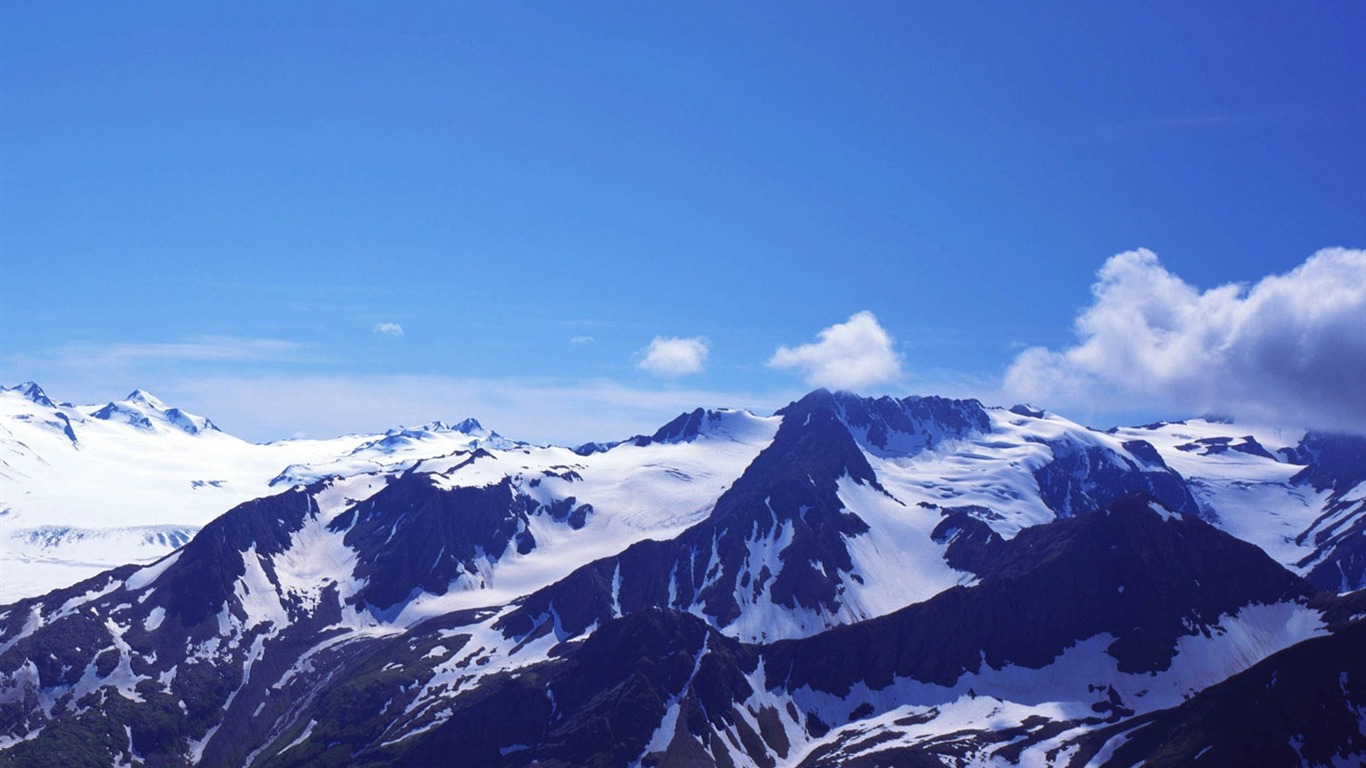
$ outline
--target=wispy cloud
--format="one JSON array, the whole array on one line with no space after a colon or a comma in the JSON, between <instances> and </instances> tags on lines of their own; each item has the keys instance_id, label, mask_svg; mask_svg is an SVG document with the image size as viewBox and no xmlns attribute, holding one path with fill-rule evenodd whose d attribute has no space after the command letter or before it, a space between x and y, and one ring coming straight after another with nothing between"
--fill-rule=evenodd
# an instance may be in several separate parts
<instances>
[{"instance_id":1,"label":"wispy cloud","mask_svg":"<svg viewBox=\"0 0 1366 768\"><path fill-rule=\"evenodd\" d=\"M48 361L72 367L109 368L121 368L153 362L182 362L213 363L286 360L296 356L303 347L298 343L279 339L220 336L207 336L172 342L95 344L79 343L64 345L36 355Z\"/></svg>"},{"instance_id":2,"label":"wispy cloud","mask_svg":"<svg viewBox=\"0 0 1366 768\"><path fill-rule=\"evenodd\" d=\"M570 338L570 343L576 345L580 345L593 343L597 340L593 336L587 335L578 335Z\"/></svg>"},{"instance_id":3,"label":"wispy cloud","mask_svg":"<svg viewBox=\"0 0 1366 768\"><path fill-rule=\"evenodd\" d=\"M89 402L120 395L134 388L150 389L155 392L165 391L166 385L189 377L229 372L239 376L273 370L288 370L297 372L325 361L313 347L282 339L224 336L201 336L176 341L141 343L124 342L99 344L87 342L72 343L28 353L7 355L0 359L0 378L38 379L60 399Z\"/></svg>"},{"instance_id":4,"label":"wispy cloud","mask_svg":"<svg viewBox=\"0 0 1366 768\"><path fill-rule=\"evenodd\" d=\"M751 393L685 388L635 388L610 380L578 381L516 378L486 379L404 375L345 376L273 376L259 377L200 377L177 382L158 395L208 417L230 433L262 441L300 434L324 438L348 432L375 432L402 424L413 425L438 419L452 421L473 415L486 426L516 439L575 445L594 440L608 441L651 432L682 412L698 407L743 407L767 414L801 395L791 390Z\"/></svg>"},{"instance_id":5,"label":"wispy cloud","mask_svg":"<svg viewBox=\"0 0 1366 768\"><path fill-rule=\"evenodd\" d=\"M1076 319L1078 343L1058 351L1035 346L1020 352L1006 375L1005 392L1059 409L1072 405L1101 408L1138 401L1193 412L1213 411L1287 425L1366 431L1366 392L1360 381L1366 366L1366 250L1324 249L1286 274L1265 277L1252 286L1226 285L1201 292L1164 268L1154 253L1143 249L1120 254L1105 262L1093 287L1094 301Z\"/></svg>"},{"instance_id":6,"label":"wispy cloud","mask_svg":"<svg viewBox=\"0 0 1366 768\"><path fill-rule=\"evenodd\" d=\"M646 349L642 350L643 358L637 363L637 368L660 378L675 378L704 372L710 349L707 340L702 338L655 337Z\"/></svg>"},{"instance_id":7,"label":"wispy cloud","mask_svg":"<svg viewBox=\"0 0 1366 768\"><path fill-rule=\"evenodd\" d=\"M382 322L374 325L372 329L373 334L394 337L400 337L404 336L404 329L400 324L392 322Z\"/></svg>"},{"instance_id":8,"label":"wispy cloud","mask_svg":"<svg viewBox=\"0 0 1366 768\"><path fill-rule=\"evenodd\" d=\"M871 312L865 311L854 314L847 322L833 325L819 332L817 341L792 348L781 346L767 363L774 368L796 369L803 372L808 383L815 386L854 390L891 383L902 377L901 361L893 347L893 340Z\"/></svg>"}]
</instances>

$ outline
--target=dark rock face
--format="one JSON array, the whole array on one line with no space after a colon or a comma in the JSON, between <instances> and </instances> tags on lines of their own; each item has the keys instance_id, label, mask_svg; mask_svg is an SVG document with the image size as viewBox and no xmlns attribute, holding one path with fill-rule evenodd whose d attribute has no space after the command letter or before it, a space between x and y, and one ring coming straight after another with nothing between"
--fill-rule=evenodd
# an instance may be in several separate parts
<instances>
[{"instance_id":1,"label":"dark rock face","mask_svg":"<svg viewBox=\"0 0 1366 768\"><path fill-rule=\"evenodd\" d=\"M637 438L634 444L641 447L654 443L690 442L700 435L705 422L719 420L721 415L716 412L698 408L691 412L682 414L663 426L652 435L648 437Z\"/></svg>"},{"instance_id":2,"label":"dark rock face","mask_svg":"<svg viewBox=\"0 0 1366 768\"><path fill-rule=\"evenodd\" d=\"M1345 592L1366 586L1366 503L1359 499L1351 500L1339 496L1327 505L1324 513L1311 528L1300 535L1299 542L1310 541L1315 545L1315 551L1299 563L1299 567L1311 567L1305 577L1318 587L1336 592Z\"/></svg>"},{"instance_id":3,"label":"dark rock face","mask_svg":"<svg viewBox=\"0 0 1366 768\"><path fill-rule=\"evenodd\" d=\"M1311 432L1303 438L1291 457L1294 462L1306 464L1306 468L1291 478L1291 483L1307 485L1317 491L1330 490L1345 492L1366 480L1366 437Z\"/></svg>"},{"instance_id":4,"label":"dark rock face","mask_svg":"<svg viewBox=\"0 0 1366 768\"><path fill-rule=\"evenodd\" d=\"M355 576L368 581L353 597L354 604L384 613L400 606L419 593L445 594L458 579L466 579L474 589L486 586L485 571L491 564L513 550L524 556L538 545L530 529L530 518L541 513L576 530L583 527L592 511L591 505L581 504L572 496L545 505L519 491L510 477L487 487L438 488L427 475L408 473L397 478L365 502L331 521L332 531L345 531L344 544L358 552ZM483 451L476 451L468 461L478 460Z\"/></svg>"},{"instance_id":5,"label":"dark rock face","mask_svg":"<svg viewBox=\"0 0 1366 768\"><path fill-rule=\"evenodd\" d=\"M58 701L40 722L32 701L7 697L0 704L0 730L42 726L41 733L12 755L21 765L48 755L91 754L90 764L101 764L96 755L139 756L149 765L184 765L191 741L207 738L211 731L226 735L206 747L202 765L237 765L264 736L261 725L288 705L288 694L315 685L335 668L324 664L299 674L283 696L269 702L267 689L340 619L335 586L327 589L317 607L281 600L285 616L250 625L244 601L271 597L239 591L247 567L258 568L267 583L256 588L277 589L269 558L288 548L291 534L316 512L308 491L297 489L243 504L214 521L164 563L161 575L145 583L125 584L140 569L126 565L66 589L7 607L0 629L5 637L17 637L34 617L48 617L44 623L0 654L0 673L13 675L37 661L35 684ZM82 694L78 681L100 681L111 686L135 675L137 698L107 687ZM358 647L321 654L318 661L343 658Z\"/></svg>"},{"instance_id":6,"label":"dark rock face","mask_svg":"<svg viewBox=\"0 0 1366 768\"><path fill-rule=\"evenodd\" d=\"M1249 547L1195 519L1168 519L1150 508L1150 499L1133 497L1102 511L1026 531L994 552L995 567L978 586L958 589L891 615L810 637L762 646L745 646L725 637L693 615L649 606L606 621L584 641L567 643L545 663L487 679L475 691L454 700L449 719L430 732L390 747L345 747L350 759L366 765L430 764L455 753L468 765L513 766L546 765L734 765L742 758L764 766L790 755L789 730L795 723L818 738L835 726L791 707L754 708L749 680L760 664L778 699L805 686L841 696L858 682L876 691L901 676L948 685L977 664L1043 666L1074 641L1104 630L1119 637L1110 650L1124 669L1137 672L1164 667L1186 618L1199 624L1247 604L1304 596L1309 587ZM850 759L845 746L867 749L876 742L853 731L812 751L803 766L940 765L958 749L954 742L882 749ZM1111 693L1109 703L1081 721L1031 722L1017 728L963 737L970 743L998 745L1003 758L1078 725L1116 723L1134 715ZM325 764L317 750L333 736L325 736L268 763L281 766ZM1352 653L1335 646L1324 657L1331 668ZM847 715L851 721L878 714L875 706L864 704ZM968 511L958 510L945 519L973 519ZM1116 595L1115 580L1125 580L1130 588ZM1351 744L1331 735L1325 744ZM1344 616L1361 608L1343 603ZM1107 613L1099 604L1108 602L1117 608Z\"/></svg>"},{"instance_id":7,"label":"dark rock face","mask_svg":"<svg viewBox=\"0 0 1366 768\"><path fill-rule=\"evenodd\" d=\"M1103 511L1026 530L995 550L978 586L954 588L928 601L883 617L835 629L800 642L779 642L764 654L768 680L785 680L789 690L805 686L843 696L859 680L878 690L898 677L951 686L964 671L979 671L982 660L996 669L1008 664L1037 668L1047 665L1076 640L1107 632L1117 638L1107 650L1126 673L1166 669L1178 637L1188 633L1185 620L1209 623L1252 602L1306 599L1315 590L1254 548L1194 518L1165 520L1150 508L1147 497L1129 497Z\"/></svg>"},{"instance_id":8,"label":"dark rock face","mask_svg":"<svg viewBox=\"0 0 1366 768\"><path fill-rule=\"evenodd\" d=\"M149 430L153 429L151 421L145 416L129 409L125 409L115 403L111 402L102 408L91 414L94 419L107 420L123 419L128 423L139 428Z\"/></svg>"},{"instance_id":9,"label":"dark rock face","mask_svg":"<svg viewBox=\"0 0 1366 768\"><path fill-rule=\"evenodd\" d=\"M1366 760L1366 736L1362 730L1362 714L1366 706L1366 622L1359 621L1334 635L1311 639L1273 655L1241 673L1203 691L1178 707L1141 717L1137 729L1132 721L1080 739L1077 764L1088 761L1106 742L1124 731L1128 740L1116 749L1107 765L1126 768L1140 764L1160 768L1194 765L1354 765Z\"/></svg>"},{"instance_id":10,"label":"dark rock face","mask_svg":"<svg viewBox=\"0 0 1366 768\"><path fill-rule=\"evenodd\" d=\"M1167 507L1184 515L1200 516L1202 512L1183 478L1168 467L1151 445L1143 441L1129 441L1123 446L1134 458L1096 446L1080 445L1067 441L1048 442L1056 458L1034 472L1044 503L1061 517L1069 517L1088 511L1102 508L1127 495L1140 493L1149 495Z\"/></svg>"},{"instance_id":11,"label":"dark rock face","mask_svg":"<svg viewBox=\"0 0 1366 768\"><path fill-rule=\"evenodd\" d=\"M981 574L993 568L992 560L1005 542L985 521L995 514L984 507L974 506L942 508L943 519L930 534L936 543L948 543L944 556L949 565L957 570Z\"/></svg>"},{"instance_id":12,"label":"dark rock face","mask_svg":"<svg viewBox=\"0 0 1366 768\"><path fill-rule=\"evenodd\" d=\"M788 407L773 443L759 454L742 476L721 496L711 516L671 542L642 541L617 556L583 566L557 585L527 597L520 609L505 620L504 629L511 634L525 635L547 625L553 615L571 636L615 616L653 606L685 610L696 607L723 629L740 617L742 594L754 601L766 594L775 605L837 612L842 580L854 567L844 539L867 532L866 522L844 508L836 493L841 477L878 487L872 469L831 407L829 394L821 392ZM750 546L767 543L775 547L781 537L786 543L777 554L777 568L754 569L750 561Z\"/></svg>"},{"instance_id":13,"label":"dark rock face","mask_svg":"<svg viewBox=\"0 0 1366 768\"><path fill-rule=\"evenodd\" d=\"M1215 437L1199 439L1176 447L1179 450L1196 453L1200 455L1215 455L1231 451L1272 459L1277 459L1252 436L1248 435L1237 438L1229 437Z\"/></svg>"},{"instance_id":14,"label":"dark rock face","mask_svg":"<svg viewBox=\"0 0 1366 768\"><path fill-rule=\"evenodd\" d=\"M1366 502L1351 496L1352 491L1366 480L1366 438L1356 436L1309 433L1290 454L1290 460L1307 465L1290 480L1294 484L1310 488L1317 492L1329 492L1328 502L1322 515L1298 537L1297 544L1311 543L1315 550L1297 565L1309 569L1305 576L1314 584L1328 590L1343 592L1366 586Z\"/></svg>"},{"instance_id":15,"label":"dark rock face","mask_svg":"<svg viewBox=\"0 0 1366 768\"><path fill-rule=\"evenodd\" d=\"M347 632L339 582L353 575L362 584L350 603L373 617L393 616L417 590L439 594L480 576L501 555L534 552L533 517L581 529L594 511L571 496L543 504L522 493L541 479L511 478L484 487L443 489L421 474L407 473L333 520L329 531L356 551L356 568L305 599L286 592L272 562L306 525L320 533L314 485L241 505L204 528L153 581L128 566L0 612L0 735L23 740L0 754L2 765L188 765L193 750L202 749L201 766L365 766L451 764L501 766L769 766L794 762L794 738L827 739L804 754L801 766L939 766L985 744L1006 764L1027 748L1082 724L1097 730L1073 742L1081 765L1120 732L1132 737L1113 754L1118 765L1241 764L1358 761L1366 751L1359 713L1366 710L1363 593L1332 597L1200 519L1189 492L1148 442L1130 441L1120 451L1058 443L1055 461L1035 475L1059 519L1004 540L989 527L995 513L982 506L944 506L933 533L949 564L980 579L886 616L779 643L745 644L723 634L756 605L778 613L835 612L855 574L848 544L869 530L837 497L841 482L883 491L865 453L906 454L989 429L979 403L932 398L870 399L818 391L787 407L775 440L718 501L710 517L671 541L643 541L526 598L489 631L496 610L452 613L385 635ZM1247 605L1285 601L1309 602L1335 634L1293 647L1170 710L1136 716L1113 688L1075 721L1032 719L1022 725L939 737L933 744L896 745L894 729L929 721L934 712L907 716L879 734L843 726L886 714L884 702L862 699L835 713L798 711L803 696L884 690L901 679L948 685L984 664L1040 669L1076 642L1104 633L1119 670L1140 675L1170 667L1176 641ZM1296 479L1304 488L1336 494L1327 515L1304 535L1334 554L1308 564L1340 583L1361 568L1361 525L1347 496L1362 473L1359 445L1315 436L1295 450L1309 466ZM714 411L683 414L646 441L690 441L710 428ZM531 648L530 663L480 675L480 664L511 659L517 648ZM1256 452L1255 440L1206 441L1192 450ZM573 483L574 469L557 467L543 473ZM136 677L136 697L118 683Z\"/></svg>"},{"instance_id":16,"label":"dark rock face","mask_svg":"<svg viewBox=\"0 0 1366 768\"><path fill-rule=\"evenodd\" d=\"M344 544L358 552L355 576L369 581L354 597L357 606L371 606L382 611L407 601L418 592L445 594L451 583L461 576L481 580L480 567L500 557L514 541L518 551L528 552L536 546L528 527L529 499L514 492L510 478L488 487L442 489L434 486L428 476L411 473L398 478L354 510L333 521L332 530L346 530Z\"/></svg>"},{"instance_id":17,"label":"dark rock face","mask_svg":"<svg viewBox=\"0 0 1366 768\"><path fill-rule=\"evenodd\" d=\"M57 425L73 446L80 444L74 431L69 417L61 412L54 412L54 415L57 420Z\"/></svg>"},{"instance_id":18,"label":"dark rock face","mask_svg":"<svg viewBox=\"0 0 1366 768\"><path fill-rule=\"evenodd\" d=\"M956 400L939 397L909 397L898 400L890 397L863 398L848 392L829 394L822 390L807 396L801 403L808 403L808 407L829 404L841 417L864 446L876 453L887 451L910 453L932 448L946 439L960 438L990 430L990 419L981 403L976 400Z\"/></svg>"},{"instance_id":19,"label":"dark rock face","mask_svg":"<svg viewBox=\"0 0 1366 768\"><path fill-rule=\"evenodd\" d=\"M671 708L676 710L675 732L693 735L700 758L712 750L726 751L728 746L714 736L717 730L738 725L733 702L750 694L744 675L758 663L752 651L721 635L693 616L665 610L649 609L606 623L584 642L573 646L561 657L513 675L500 675L483 683L477 694L458 700L449 719L426 736L367 756L378 764L435 765L459 754L463 765L625 766L646 755L648 742ZM648 757L648 765L667 764L673 758L661 753ZM708 758L702 765L718 764Z\"/></svg>"},{"instance_id":20,"label":"dark rock face","mask_svg":"<svg viewBox=\"0 0 1366 768\"><path fill-rule=\"evenodd\" d=\"M163 601L169 614L189 628L211 620L228 602L235 581L245 573L242 554L254 546L257 555L271 556L283 552L290 542L290 535L302 528L306 517L317 512L307 489L294 489L278 495L246 502L208 524L182 549L159 583L164 580L165 586L158 589L159 602Z\"/></svg>"},{"instance_id":21,"label":"dark rock face","mask_svg":"<svg viewBox=\"0 0 1366 768\"><path fill-rule=\"evenodd\" d=\"M55 408L56 404L48 397L43 389L36 382L28 381L13 387L3 387L4 390L15 391L31 401L39 405L51 408Z\"/></svg>"}]
</instances>

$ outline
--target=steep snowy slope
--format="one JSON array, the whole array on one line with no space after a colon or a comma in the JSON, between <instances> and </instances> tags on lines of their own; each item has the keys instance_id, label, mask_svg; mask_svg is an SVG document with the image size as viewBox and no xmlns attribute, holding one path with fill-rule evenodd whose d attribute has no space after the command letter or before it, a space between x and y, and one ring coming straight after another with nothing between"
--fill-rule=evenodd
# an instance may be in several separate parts
<instances>
[{"instance_id":1,"label":"steep snowy slope","mask_svg":"<svg viewBox=\"0 0 1366 768\"><path fill-rule=\"evenodd\" d=\"M1147 491L1183 512L1203 515L1239 538L1256 543L1284 564L1323 587L1345 591L1366 584L1366 439L1280 433L1203 420L1099 432L1047 413L1021 407L1007 410L940 398L870 399L818 392L800 402L820 400L854 441L876 480L876 486L835 478L841 505L870 528L846 546L852 576L833 586L847 594L845 620L877 615L959 582L971 569L973 538L1012 537L1021 529L1106 503L1127 492ZM66 584L124 562L150 562L184 543L201 525L236 504L301 483L411 466L419 461L482 447L501 457L446 483L460 486L489 473L510 478L522 469L505 452L524 446L489 432L472 420L318 441L292 440L256 446L223 433L207 420L166 406L143 391L99 407L56 404L33 383L0 391L0 530L0 603ZM691 442L717 428L716 412L697 410L666 424L655 435L573 449L539 448L529 467L600 465L594 493L600 496L625 476L649 476L650 447ZM664 494L631 505L633 524L667 538L700 519ZM605 541L575 554L580 564L621 546ZM891 595L878 593L894 574L910 586ZM749 538L758 549L784 548L777 538ZM810 617L799 621L813 628L830 623ZM504 598L526 594L515 586Z\"/></svg>"},{"instance_id":2,"label":"steep snowy slope","mask_svg":"<svg viewBox=\"0 0 1366 768\"><path fill-rule=\"evenodd\" d=\"M449 429L409 430L359 441L343 455L281 471L263 481L271 491L212 520L175 553L149 566L121 567L69 588L0 608L0 755L93 754L115 762L216 765L396 763L465 748L488 764L683 763L730 765L932 764L1070 761L1093 732L1171 706L1288 646L1331 630L1334 599L1209 523L1223 520L1141 435L1099 433L1041 412L937 398L869 399L818 390L767 418L740 411L694 411L646 437L573 449L524 445ZM1300 467L1289 481L1333 492L1356 476L1350 451L1303 439L1282 461ZM77 411L82 418L136 430L137 416L115 422ZM198 421L195 440L216 434Z\"/></svg>"},{"instance_id":3,"label":"steep snowy slope","mask_svg":"<svg viewBox=\"0 0 1366 768\"><path fill-rule=\"evenodd\" d=\"M1224 421L1194 420L1112 430L1114 436L1153 443L1166 462L1184 477L1210 519L1233 535L1255 544L1283 564L1323 588L1341 592L1366 587L1366 438L1346 435L1291 433Z\"/></svg>"},{"instance_id":4,"label":"steep snowy slope","mask_svg":"<svg viewBox=\"0 0 1366 768\"><path fill-rule=\"evenodd\" d=\"M360 666L367 686L347 685L322 695L302 727L283 734L266 752L268 765L313 765L341 755L368 765L426 764L453 753L486 765L731 765L735 766L960 765L1068 764L1081 737L1170 706L1273 653L1326 632L1321 613L1305 600L1313 589L1250 546L1145 499L1132 497L1099 514L1040 527L1000 547L1001 567L976 586L958 589L885 617L803 639L758 646L740 644L687 613L649 607L609 620L582 642L564 642L552 653L496 650L480 625L436 627L402 652L424 659L419 675L432 677L418 690L382 654ZM1086 579L1102 562L1114 568L1107 579ZM386 719L382 712L401 701L405 715ZM1324 666L1349 662L1340 650ZM342 697L352 703L338 721Z\"/></svg>"},{"instance_id":5,"label":"steep snowy slope","mask_svg":"<svg viewBox=\"0 0 1366 768\"><path fill-rule=\"evenodd\" d=\"M573 636L623 613L654 605L692 612L742 642L759 642L804 636L888 613L975 579L980 548L1059 517L1072 517L1134 492L1148 493L1170 507L1198 517L1200 511L1183 482L1146 443L1120 440L1059 419L1025 416L983 407L979 402L935 398L869 399L819 390L779 411L782 423L773 441L717 503L715 513L671 541L644 541L611 558L583 566L558 585L529 597L504 623L513 632L543 631L551 624Z\"/></svg>"},{"instance_id":6,"label":"steep snowy slope","mask_svg":"<svg viewBox=\"0 0 1366 768\"><path fill-rule=\"evenodd\" d=\"M84 697L98 691L119 691L134 704L194 701L202 708L185 713L188 739L177 748L194 760L240 765L243 731L261 739L263 725L288 724L290 708L352 654L404 633L410 626L463 606L495 604L552 583L587 558L609 555L648 535L670 536L709 514L716 498L772 438L777 420L730 411L704 413L705 428L692 435L629 442L585 456L564 448L478 447L384 471L323 479L243 504L209 523L186 546L150 567L123 567L71 588L0 610L0 716L11 741L39 736L38 724L67 711L78 720L85 712ZM34 701L43 714L26 711Z\"/></svg>"},{"instance_id":7,"label":"steep snowy slope","mask_svg":"<svg viewBox=\"0 0 1366 768\"><path fill-rule=\"evenodd\" d=\"M1079 760L1103 759L1116 768L1144 765L1148 768L1163 768L1205 763L1212 765L1354 765L1366 755L1366 730L1361 727L1366 700L1366 621L1357 621L1331 636L1312 639L1280 652L1228 680L1208 688L1178 706L1109 727L1077 739L1072 748Z\"/></svg>"}]
</instances>

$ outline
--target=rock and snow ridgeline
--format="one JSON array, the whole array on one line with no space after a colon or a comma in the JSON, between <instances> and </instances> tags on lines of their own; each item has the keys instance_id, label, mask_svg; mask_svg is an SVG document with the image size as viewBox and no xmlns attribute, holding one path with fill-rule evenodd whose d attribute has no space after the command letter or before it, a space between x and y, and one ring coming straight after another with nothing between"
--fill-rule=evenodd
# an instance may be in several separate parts
<instances>
[{"instance_id":1,"label":"rock and snow ridgeline","mask_svg":"<svg viewBox=\"0 0 1366 768\"><path fill-rule=\"evenodd\" d=\"M143 758L210 765L311 765L344 753L380 764L410 764L457 749L484 764L607 764L856 765L894 759L1072 765L1128 753L1186 699L1281 658L1281 651L1359 631L1360 595L1333 595L1361 585L1363 467L1352 438L1269 434L1204 420L1098 433L1048 413L937 398L875 399L818 391L766 418L740 411L692 411L646 437L573 449L515 443L470 422L305 443L251 446L194 417L151 419L173 411L144 393L122 402L154 426L53 402L35 386L2 392L6 485L31 491L6 499L7 535L20 531L49 553L101 540L69 531L137 530L143 505L205 492L235 508L184 520L175 553L148 566L130 565L0 609L0 755L37 756L79 737L119 762ZM60 473L89 468L93 478L125 478L144 460L143 496L95 527L76 497L54 490ZM1298 734L1304 749L1362 749L1338 730ZM73 519L45 537L31 521L44 499ZM1361 707L1362 682L1343 667L1342 706ZM217 462L219 475L194 477L196 461ZM115 464L106 445L135 446Z\"/></svg>"}]
</instances>

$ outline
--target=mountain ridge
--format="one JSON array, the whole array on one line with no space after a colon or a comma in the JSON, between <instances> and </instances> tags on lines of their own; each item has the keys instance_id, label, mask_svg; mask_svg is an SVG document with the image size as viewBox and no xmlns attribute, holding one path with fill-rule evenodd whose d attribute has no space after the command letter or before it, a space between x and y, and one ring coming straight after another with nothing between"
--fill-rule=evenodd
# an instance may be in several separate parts
<instances>
[{"instance_id":1,"label":"mountain ridge","mask_svg":"<svg viewBox=\"0 0 1366 768\"><path fill-rule=\"evenodd\" d=\"M346 443L343 455L291 470L268 494L238 503L155 563L117 567L74 585L0 607L0 764L78 749L97 765L143 760L170 765L406 764L463 749L485 764L776 765L949 764L968 754L991 766L1036 760L1063 766L1083 754L1120 754L1103 734L1165 722L1163 712L1291 647L1348 631L1366 616L1356 592L1339 597L1293 560L1313 545L1350 559L1356 492L1352 444L1279 443L1201 420L1100 433L1041 411L1006 410L939 398L866 398L817 390L766 418L739 411L687 411L647 439L622 441L591 451L517 443L481 429L397 431ZM1251 529L1253 502L1286 498L1301 504L1262 515L1287 531L1314 524L1303 545ZM162 432L156 440L233 441L229 435ZM1332 700L1350 718L1355 697Z\"/></svg>"}]
</instances>

